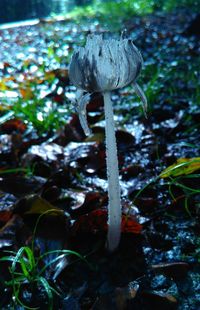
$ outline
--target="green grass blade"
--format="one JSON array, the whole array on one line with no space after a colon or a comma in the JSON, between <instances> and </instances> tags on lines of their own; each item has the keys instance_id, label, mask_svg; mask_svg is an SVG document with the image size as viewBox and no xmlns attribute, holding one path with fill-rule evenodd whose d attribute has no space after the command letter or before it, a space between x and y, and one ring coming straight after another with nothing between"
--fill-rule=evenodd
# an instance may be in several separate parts
<instances>
[{"instance_id":1,"label":"green grass blade","mask_svg":"<svg viewBox=\"0 0 200 310\"><path fill-rule=\"evenodd\" d=\"M13 260L11 268L11 271L14 272L16 267L16 264L21 262L20 261L20 260L25 250L25 247L21 247L16 254L16 255Z\"/></svg>"},{"instance_id":2,"label":"green grass blade","mask_svg":"<svg viewBox=\"0 0 200 310\"><path fill-rule=\"evenodd\" d=\"M34 249L34 244L36 232L40 221L43 216L48 214L51 213L58 213L59 211L59 209L50 209L46 211L41 214L40 215L37 220L34 228L32 240L32 244L31 249L32 247L32 253ZM62 212L61 210L60 213Z\"/></svg>"},{"instance_id":3,"label":"green grass blade","mask_svg":"<svg viewBox=\"0 0 200 310\"><path fill-rule=\"evenodd\" d=\"M194 193L200 193L200 188L199 190L197 189L192 188L184 185L178 182L174 181L173 184L181 188L187 190L185 191L190 191Z\"/></svg>"},{"instance_id":4,"label":"green grass blade","mask_svg":"<svg viewBox=\"0 0 200 310\"><path fill-rule=\"evenodd\" d=\"M30 273L28 269L29 266L28 265L25 261L24 259L20 259L20 261L19 262L23 273L26 278L29 279L30 277Z\"/></svg>"},{"instance_id":5,"label":"green grass blade","mask_svg":"<svg viewBox=\"0 0 200 310\"><path fill-rule=\"evenodd\" d=\"M38 279L39 283L40 281L45 290L47 294L49 302L49 310L53 310L53 297L52 290L47 280L43 277L39 277Z\"/></svg>"},{"instance_id":6,"label":"green grass blade","mask_svg":"<svg viewBox=\"0 0 200 310\"><path fill-rule=\"evenodd\" d=\"M15 259L15 256L5 256L1 258L0 257L0 261L12 261L12 263Z\"/></svg>"},{"instance_id":7,"label":"green grass blade","mask_svg":"<svg viewBox=\"0 0 200 310\"><path fill-rule=\"evenodd\" d=\"M25 279L24 274L19 275L21 274L20 273L17 273L13 275L17 275L17 277L15 277L11 280L9 281L5 281L5 284L8 286L12 286L13 284L13 279L15 283L15 284L19 284L19 285L23 283L24 283Z\"/></svg>"},{"instance_id":8,"label":"green grass blade","mask_svg":"<svg viewBox=\"0 0 200 310\"><path fill-rule=\"evenodd\" d=\"M33 251L28 247L26 247L28 246L24 247L24 249L28 258L29 266L30 264L30 268L32 271L35 267L36 263L35 264L35 259Z\"/></svg>"},{"instance_id":9,"label":"green grass blade","mask_svg":"<svg viewBox=\"0 0 200 310\"><path fill-rule=\"evenodd\" d=\"M59 256L54 259L52 259L49 263L44 266L40 272L41 275L49 266L50 266L61 258L61 256L66 255L64 256L73 255L77 257L81 260L85 262L89 267L89 268L93 269L93 268L89 262L88 262L86 258L77 252L76 251L68 250L51 250L53 251L49 251L40 256L39 260L43 259L44 257L49 255L52 254L60 254Z\"/></svg>"}]
</instances>

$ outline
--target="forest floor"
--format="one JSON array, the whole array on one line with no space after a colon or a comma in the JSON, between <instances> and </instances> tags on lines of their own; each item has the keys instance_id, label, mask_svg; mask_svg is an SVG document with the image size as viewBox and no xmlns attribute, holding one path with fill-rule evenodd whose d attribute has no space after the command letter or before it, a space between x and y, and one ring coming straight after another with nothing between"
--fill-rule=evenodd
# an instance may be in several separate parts
<instances>
[{"instance_id":1,"label":"forest floor","mask_svg":"<svg viewBox=\"0 0 200 310\"><path fill-rule=\"evenodd\" d=\"M119 249L111 255L105 249L107 225L107 189L104 138L104 123L103 102L101 94L94 94L88 106L88 120L93 133L91 137L86 138L81 128L72 103L75 97L75 88L70 84L67 70L71 53L76 46L83 43L86 35L91 32L104 32L105 28L97 21L77 23L69 20L57 21L41 21L37 25L0 30L0 184L0 306L1 310L34 308L45 309L110 309L166 309L195 310L200 309L200 149L199 141L200 113L199 38L186 30L195 16L183 9L172 13L158 13L143 17L135 17L123 23L127 33L142 53L144 60L144 68L139 83L146 94L149 103L148 118L144 117L140 104L131 86L114 92L112 96L115 112L123 214L122 236ZM110 34L115 37L120 35L118 31Z\"/></svg>"}]
</instances>

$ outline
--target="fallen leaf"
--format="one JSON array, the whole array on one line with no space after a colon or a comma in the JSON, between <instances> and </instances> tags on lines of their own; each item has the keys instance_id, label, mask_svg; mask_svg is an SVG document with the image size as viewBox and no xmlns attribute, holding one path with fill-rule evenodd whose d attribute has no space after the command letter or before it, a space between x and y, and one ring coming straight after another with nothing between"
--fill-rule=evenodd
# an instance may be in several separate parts
<instances>
[{"instance_id":1,"label":"fallen leaf","mask_svg":"<svg viewBox=\"0 0 200 310\"><path fill-rule=\"evenodd\" d=\"M164 275L174 279L177 279L184 278L187 274L189 270L189 266L187 263L183 262L175 262L173 263L163 263L155 265L152 265L151 267L154 272L158 274L164 274Z\"/></svg>"},{"instance_id":2,"label":"fallen leaf","mask_svg":"<svg viewBox=\"0 0 200 310\"><path fill-rule=\"evenodd\" d=\"M22 98L26 100L30 100L34 98L34 94L33 90L29 87L23 88L21 87L19 90Z\"/></svg>"},{"instance_id":3,"label":"fallen leaf","mask_svg":"<svg viewBox=\"0 0 200 310\"><path fill-rule=\"evenodd\" d=\"M53 210L51 213L51 215L58 215L63 214L63 211L58 208L54 206L50 203L36 194L34 195L27 196L19 201L15 209L15 212L18 213L18 212L22 213L26 215L36 214L38 215L43 214L48 211Z\"/></svg>"},{"instance_id":4,"label":"fallen leaf","mask_svg":"<svg viewBox=\"0 0 200 310\"><path fill-rule=\"evenodd\" d=\"M19 119L15 118L8 120L1 125L0 128L1 132L9 134L14 132L15 131L22 133L24 133L24 131L25 131L27 127L23 121Z\"/></svg>"},{"instance_id":5,"label":"fallen leaf","mask_svg":"<svg viewBox=\"0 0 200 310\"><path fill-rule=\"evenodd\" d=\"M90 232L94 233L98 232L107 231L108 226L107 221L107 210L103 209L99 209L91 212L87 214L80 216L73 226L73 230L74 232L79 231ZM136 220L133 216L122 215L122 219L121 230L124 233L132 233L137 234L141 233L142 227Z\"/></svg>"},{"instance_id":6,"label":"fallen leaf","mask_svg":"<svg viewBox=\"0 0 200 310\"><path fill-rule=\"evenodd\" d=\"M174 177L182 175L187 175L195 171L200 169L200 157L195 157L197 158L182 158L178 159L176 163L172 165L171 165L167 168L160 174L160 178Z\"/></svg>"}]
</instances>

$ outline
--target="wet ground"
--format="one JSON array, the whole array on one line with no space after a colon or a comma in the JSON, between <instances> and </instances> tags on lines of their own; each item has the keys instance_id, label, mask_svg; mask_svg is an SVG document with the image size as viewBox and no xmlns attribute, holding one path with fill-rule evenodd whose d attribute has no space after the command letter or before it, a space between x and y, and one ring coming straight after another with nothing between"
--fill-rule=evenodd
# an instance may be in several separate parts
<instances>
[{"instance_id":1,"label":"wet ground","mask_svg":"<svg viewBox=\"0 0 200 310\"><path fill-rule=\"evenodd\" d=\"M36 25L0 30L1 49L0 58L0 95L1 101L0 110L0 255L5 257L5 250L17 251L24 246L31 246L31 241L35 236L35 258L50 250L71 249L85 256L89 264L73 256L60 258L45 271L44 276L60 295L54 294L54 309L189 309L195 310L200 309L200 277L199 270L200 250L199 197L200 164L199 127L200 112L199 57L200 47L198 34L193 35L187 29L195 16L182 9L172 14L158 13L144 17L135 17L124 23L128 35L141 51L144 59L144 67L140 82L149 101L148 118L144 117L140 104L131 86L112 93L115 113L123 212L122 237L119 249L113 255L106 252L105 245L107 226L107 188L105 158L103 101L100 94L94 94L88 106L88 118L93 134L87 139L81 128L72 103L75 96L75 88L70 84L67 71L71 53L74 47L84 42L85 35L94 31L105 32L107 28L96 21L78 24L68 20L53 22L42 21ZM50 310L49 300L43 286L38 284L34 289L27 279L20 286L19 297L24 305ZM0 288L1 296L0 303L2 309L24 309L13 297L13 286L6 285L10 279L9 262L1 262ZM53 253L41 261L39 269L60 255ZM178 161L182 164L181 169L174 166L164 174L164 170ZM109 34L115 37L120 35L120 31ZM36 233L33 237L34 228L39 217Z\"/></svg>"}]
</instances>

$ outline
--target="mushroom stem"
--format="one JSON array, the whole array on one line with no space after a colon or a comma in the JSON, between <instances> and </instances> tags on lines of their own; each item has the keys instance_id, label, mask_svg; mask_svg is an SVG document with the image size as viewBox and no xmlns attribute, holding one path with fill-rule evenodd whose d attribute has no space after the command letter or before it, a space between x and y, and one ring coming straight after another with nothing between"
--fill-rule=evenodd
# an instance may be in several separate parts
<instances>
[{"instance_id":1,"label":"mushroom stem","mask_svg":"<svg viewBox=\"0 0 200 310\"><path fill-rule=\"evenodd\" d=\"M121 211L120 194L119 173L117 153L116 137L115 134L114 119L112 103L110 96L110 92L103 92L104 100L105 118L106 124L105 128L106 140L106 157L107 167L108 189L108 196L109 200L108 211L108 228L107 245L110 252L114 251L118 246L120 241L121 229Z\"/></svg>"}]
</instances>

